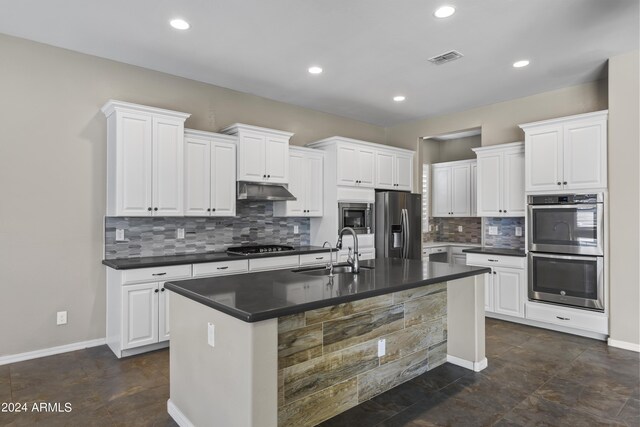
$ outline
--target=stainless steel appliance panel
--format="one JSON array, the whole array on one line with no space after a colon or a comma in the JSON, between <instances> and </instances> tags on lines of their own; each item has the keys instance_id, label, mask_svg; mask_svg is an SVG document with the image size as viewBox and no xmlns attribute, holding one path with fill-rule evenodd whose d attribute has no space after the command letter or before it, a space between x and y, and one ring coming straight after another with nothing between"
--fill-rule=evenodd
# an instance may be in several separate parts
<instances>
[{"instance_id":1,"label":"stainless steel appliance panel","mask_svg":"<svg viewBox=\"0 0 640 427\"><path fill-rule=\"evenodd\" d=\"M374 232L373 207L368 203L348 203L342 202L338 204L339 216L339 228L340 230L346 227L353 228L357 234L370 234Z\"/></svg>"},{"instance_id":2,"label":"stainless steel appliance panel","mask_svg":"<svg viewBox=\"0 0 640 427\"><path fill-rule=\"evenodd\" d=\"M375 229L376 257L390 257L412 259L421 259L421 195L402 192L376 192L375 214L376 224Z\"/></svg>"},{"instance_id":3,"label":"stainless steel appliance panel","mask_svg":"<svg viewBox=\"0 0 640 427\"><path fill-rule=\"evenodd\" d=\"M604 310L604 295L603 256L583 256L537 253L529 252L528 257L528 275L529 299L543 301L602 311Z\"/></svg>"}]
</instances>

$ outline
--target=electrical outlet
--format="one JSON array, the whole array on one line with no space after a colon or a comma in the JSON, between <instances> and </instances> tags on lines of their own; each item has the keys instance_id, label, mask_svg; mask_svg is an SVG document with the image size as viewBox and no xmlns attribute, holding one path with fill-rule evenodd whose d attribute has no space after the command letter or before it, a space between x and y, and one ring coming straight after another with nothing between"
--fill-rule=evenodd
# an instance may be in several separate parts
<instances>
[{"instance_id":1,"label":"electrical outlet","mask_svg":"<svg viewBox=\"0 0 640 427\"><path fill-rule=\"evenodd\" d=\"M378 342L378 357L382 357L385 356L386 352L386 339L379 339Z\"/></svg>"},{"instance_id":2,"label":"electrical outlet","mask_svg":"<svg viewBox=\"0 0 640 427\"><path fill-rule=\"evenodd\" d=\"M67 324L67 311L59 311L61 312L57 312L57 325L63 325Z\"/></svg>"},{"instance_id":3,"label":"electrical outlet","mask_svg":"<svg viewBox=\"0 0 640 427\"><path fill-rule=\"evenodd\" d=\"M211 347L215 347L215 327L213 323L209 322L208 323L208 332L207 339L208 343Z\"/></svg>"},{"instance_id":4,"label":"electrical outlet","mask_svg":"<svg viewBox=\"0 0 640 427\"><path fill-rule=\"evenodd\" d=\"M458 232L463 232L463 226L458 226Z\"/></svg>"},{"instance_id":5,"label":"electrical outlet","mask_svg":"<svg viewBox=\"0 0 640 427\"><path fill-rule=\"evenodd\" d=\"M294 234L299 234L299 227L298 225L294 225Z\"/></svg>"},{"instance_id":6,"label":"electrical outlet","mask_svg":"<svg viewBox=\"0 0 640 427\"><path fill-rule=\"evenodd\" d=\"M179 239L184 239L185 237L185 229L183 228L179 228L177 229L176 238Z\"/></svg>"},{"instance_id":7,"label":"electrical outlet","mask_svg":"<svg viewBox=\"0 0 640 427\"><path fill-rule=\"evenodd\" d=\"M428 232L433 232L433 226L434 225L430 224L428 230L430 231Z\"/></svg>"},{"instance_id":8,"label":"electrical outlet","mask_svg":"<svg viewBox=\"0 0 640 427\"><path fill-rule=\"evenodd\" d=\"M439 231L439 225L436 225L435 228L436 231Z\"/></svg>"},{"instance_id":9,"label":"electrical outlet","mask_svg":"<svg viewBox=\"0 0 640 427\"><path fill-rule=\"evenodd\" d=\"M489 235L498 235L498 227L496 226L490 226L489 229Z\"/></svg>"},{"instance_id":10,"label":"electrical outlet","mask_svg":"<svg viewBox=\"0 0 640 427\"><path fill-rule=\"evenodd\" d=\"M517 226L516 228L515 226L515 236L519 236L518 237L522 236L522 227Z\"/></svg>"},{"instance_id":11,"label":"electrical outlet","mask_svg":"<svg viewBox=\"0 0 640 427\"><path fill-rule=\"evenodd\" d=\"M125 240L124 233L124 229L118 229L117 227L116 232L116 238L115 236L116 241L123 241Z\"/></svg>"}]
</instances>

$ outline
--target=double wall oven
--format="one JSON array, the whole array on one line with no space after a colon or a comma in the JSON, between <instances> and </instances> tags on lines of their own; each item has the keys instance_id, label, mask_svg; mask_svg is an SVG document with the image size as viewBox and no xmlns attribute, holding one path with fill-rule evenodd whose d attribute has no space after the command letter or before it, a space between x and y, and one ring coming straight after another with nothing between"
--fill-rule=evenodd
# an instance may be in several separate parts
<instances>
[{"instance_id":1,"label":"double wall oven","mask_svg":"<svg viewBox=\"0 0 640 427\"><path fill-rule=\"evenodd\" d=\"M545 195L528 195L528 247L529 295L530 299L601 311L604 310L604 242L603 228L604 216L604 198L602 193L592 194Z\"/></svg>"}]
</instances>

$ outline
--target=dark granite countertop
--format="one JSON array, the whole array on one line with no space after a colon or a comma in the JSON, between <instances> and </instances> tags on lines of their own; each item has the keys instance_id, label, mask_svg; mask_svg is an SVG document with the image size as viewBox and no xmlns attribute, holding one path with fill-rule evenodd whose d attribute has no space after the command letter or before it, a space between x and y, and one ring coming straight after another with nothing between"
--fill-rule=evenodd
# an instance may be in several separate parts
<instances>
[{"instance_id":1,"label":"dark granite countertop","mask_svg":"<svg viewBox=\"0 0 640 427\"><path fill-rule=\"evenodd\" d=\"M475 248L464 249L462 252L469 253L473 253L493 255L511 256L518 257L526 257L526 252L521 249L498 248L479 247Z\"/></svg>"},{"instance_id":2,"label":"dark granite countertop","mask_svg":"<svg viewBox=\"0 0 640 427\"><path fill-rule=\"evenodd\" d=\"M175 265L192 264L223 261L273 257L278 256L299 255L323 252L328 252L328 248L323 248L315 246L296 246L293 251L277 252L259 254L243 255L230 255L225 252L215 252L195 254L175 255L132 258L103 260L102 264L117 270L121 270L152 267L157 267ZM333 249L334 253L337 250Z\"/></svg>"},{"instance_id":3,"label":"dark granite countertop","mask_svg":"<svg viewBox=\"0 0 640 427\"><path fill-rule=\"evenodd\" d=\"M350 273L335 275L332 279L327 276L315 276L289 270L280 270L170 282L165 284L165 288L246 322L255 322L371 297L490 272L489 268L476 267L391 258L379 258L374 260L362 261L361 266L375 267L371 269L362 268L360 273L356 275Z\"/></svg>"}]
</instances>

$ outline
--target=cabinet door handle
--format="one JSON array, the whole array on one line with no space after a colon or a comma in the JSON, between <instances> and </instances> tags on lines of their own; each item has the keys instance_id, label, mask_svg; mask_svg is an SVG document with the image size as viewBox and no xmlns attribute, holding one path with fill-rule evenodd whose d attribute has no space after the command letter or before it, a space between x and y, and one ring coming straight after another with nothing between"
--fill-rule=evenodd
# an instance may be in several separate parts
<instances>
[{"instance_id":1,"label":"cabinet door handle","mask_svg":"<svg viewBox=\"0 0 640 427\"><path fill-rule=\"evenodd\" d=\"M558 316L556 316L557 319L562 320L570 320L570 318Z\"/></svg>"},{"instance_id":2,"label":"cabinet door handle","mask_svg":"<svg viewBox=\"0 0 640 427\"><path fill-rule=\"evenodd\" d=\"M492 259L488 259L488 261L493 262L499 262L499 260Z\"/></svg>"},{"instance_id":3,"label":"cabinet door handle","mask_svg":"<svg viewBox=\"0 0 640 427\"><path fill-rule=\"evenodd\" d=\"M228 266L225 266L221 267L217 267L218 270L224 270L228 269Z\"/></svg>"},{"instance_id":4,"label":"cabinet door handle","mask_svg":"<svg viewBox=\"0 0 640 427\"><path fill-rule=\"evenodd\" d=\"M324 259L324 257L317 257L314 259L320 260Z\"/></svg>"},{"instance_id":5,"label":"cabinet door handle","mask_svg":"<svg viewBox=\"0 0 640 427\"><path fill-rule=\"evenodd\" d=\"M163 276L167 274L168 273L165 272L161 273L153 273L152 276Z\"/></svg>"}]
</instances>

